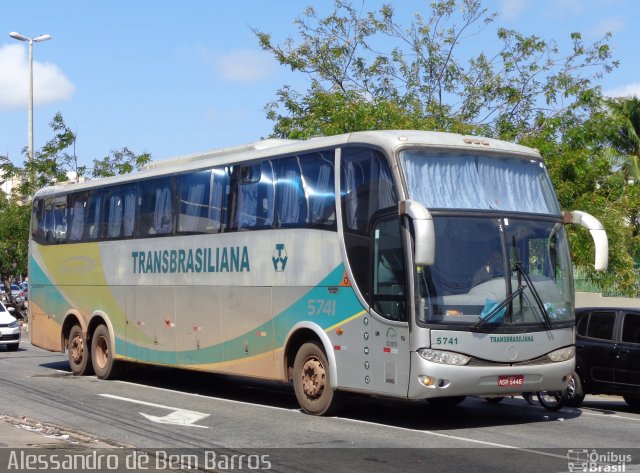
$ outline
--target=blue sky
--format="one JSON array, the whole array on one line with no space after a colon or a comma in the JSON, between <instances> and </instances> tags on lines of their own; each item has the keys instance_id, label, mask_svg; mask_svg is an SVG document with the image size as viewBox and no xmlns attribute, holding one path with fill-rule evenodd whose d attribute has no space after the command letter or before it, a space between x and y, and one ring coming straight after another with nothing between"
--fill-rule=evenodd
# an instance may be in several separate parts
<instances>
[{"instance_id":1,"label":"blue sky","mask_svg":"<svg viewBox=\"0 0 640 473\"><path fill-rule=\"evenodd\" d=\"M7 154L18 165L24 160L20 153L27 143L28 45L8 37L12 30L31 37L50 33L52 40L34 44L34 138L36 150L54 135L48 125L58 110L77 135L76 152L82 165L125 146L137 153L149 152L155 160L256 141L270 134L273 125L265 118L264 105L275 98L276 89L287 83L304 91L306 78L288 71L260 49L250 27L270 33L280 41L297 33L293 22L308 4L325 11L332 5L328 0L238 0L234 2L207 0L167 1L163 0L109 1L64 0L59 2L5 0L0 9L0 155ZM621 66L601 81L604 92L614 95L640 95L640 3L636 0L485 0L485 6L501 15L474 43L481 50L495 51L495 31L498 25L566 43L571 32L580 31L587 42L596 40L608 31L613 32L612 46ZM430 0L381 1L364 0L365 10L377 9L382 3L392 3L402 15L420 11L427 18Z\"/></svg>"}]
</instances>

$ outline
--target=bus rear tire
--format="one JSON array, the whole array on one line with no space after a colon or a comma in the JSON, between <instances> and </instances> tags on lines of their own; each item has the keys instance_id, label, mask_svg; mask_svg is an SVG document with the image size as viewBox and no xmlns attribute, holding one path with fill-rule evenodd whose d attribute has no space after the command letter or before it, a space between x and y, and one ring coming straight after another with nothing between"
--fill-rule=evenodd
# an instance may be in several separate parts
<instances>
[{"instance_id":1,"label":"bus rear tire","mask_svg":"<svg viewBox=\"0 0 640 473\"><path fill-rule=\"evenodd\" d=\"M330 368L326 355L318 342L307 342L302 345L296 354L293 370L293 384L297 400L304 412L317 416L334 414L342 407L344 400L344 393L332 389L330 382Z\"/></svg>"},{"instance_id":2,"label":"bus rear tire","mask_svg":"<svg viewBox=\"0 0 640 473\"><path fill-rule=\"evenodd\" d=\"M83 335L80 325L74 325L70 330L67 349L69 364L73 375L78 376L89 375L93 374L90 351L89 346L86 339Z\"/></svg>"},{"instance_id":3,"label":"bus rear tire","mask_svg":"<svg viewBox=\"0 0 640 473\"><path fill-rule=\"evenodd\" d=\"M94 371L99 379L114 379L119 375L120 369L120 365L115 359L115 351L110 338L108 328L104 325L99 325L93 333L91 347L91 357Z\"/></svg>"}]
</instances>

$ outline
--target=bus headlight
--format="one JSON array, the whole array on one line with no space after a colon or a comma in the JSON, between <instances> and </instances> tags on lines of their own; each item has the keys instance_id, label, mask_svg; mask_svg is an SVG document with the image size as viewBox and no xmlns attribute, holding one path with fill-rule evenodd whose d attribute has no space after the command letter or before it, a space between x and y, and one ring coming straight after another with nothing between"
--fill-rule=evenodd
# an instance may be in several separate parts
<instances>
[{"instance_id":1,"label":"bus headlight","mask_svg":"<svg viewBox=\"0 0 640 473\"><path fill-rule=\"evenodd\" d=\"M431 362L443 364L462 366L470 362L470 357L462 354L453 352L422 348L417 351L420 356L426 360Z\"/></svg>"},{"instance_id":2,"label":"bus headlight","mask_svg":"<svg viewBox=\"0 0 640 473\"><path fill-rule=\"evenodd\" d=\"M566 361L572 359L575 355L575 347L571 346L556 350L548 354L548 357L554 362L559 362Z\"/></svg>"}]
</instances>

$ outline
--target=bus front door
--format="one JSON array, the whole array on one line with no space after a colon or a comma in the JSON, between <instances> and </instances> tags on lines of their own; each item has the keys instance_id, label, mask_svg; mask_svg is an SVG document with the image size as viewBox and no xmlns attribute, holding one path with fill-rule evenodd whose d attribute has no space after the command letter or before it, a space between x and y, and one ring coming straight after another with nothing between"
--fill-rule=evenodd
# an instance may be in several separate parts
<instances>
[{"instance_id":1,"label":"bus front door","mask_svg":"<svg viewBox=\"0 0 640 473\"><path fill-rule=\"evenodd\" d=\"M392 395L406 395L409 381L410 361L409 330L406 299L405 262L398 215L391 214L377 219L373 226L372 281L370 318L371 332L370 331L373 366L372 388L381 393Z\"/></svg>"}]
</instances>

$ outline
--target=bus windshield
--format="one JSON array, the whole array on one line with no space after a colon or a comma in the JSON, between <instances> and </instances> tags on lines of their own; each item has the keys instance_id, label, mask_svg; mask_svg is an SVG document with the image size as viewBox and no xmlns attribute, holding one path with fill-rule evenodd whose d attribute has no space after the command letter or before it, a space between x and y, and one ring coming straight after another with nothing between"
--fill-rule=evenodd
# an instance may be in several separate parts
<instances>
[{"instance_id":1,"label":"bus windshield","mask_svg":"<svg viewBox=\"0 0 640 473\"><path fill-rule=\"evenodd\" d=\"M543 325L547 327L573 322L572 303L573 299L570 261L563 225L559 223L520 218L440 216L434 218L437 254L434 265L429 267L417 266L421 303L417 319L424 324L467 326L471 329L483 326L502 326Z\"/></svg>"},{"instance_id":2,"label":"bus windshield","mask_svg":"<svg viewBox=\"0 0 640 473\"><path fill-rule=\"evenodd\" d=\"M541 214L561 215L560 210L544 165L540 160L516 157L480 155L458 152L418 150L405 150L399 153L407 183L410 198L421 203L430 209L447 209L492 210Z\"/></svg>"}]
</instances>

